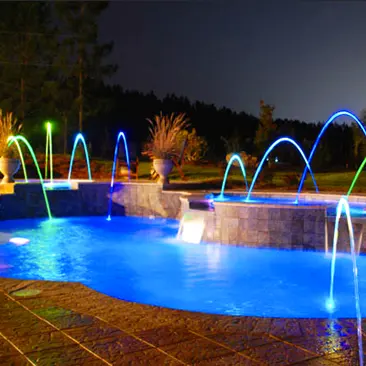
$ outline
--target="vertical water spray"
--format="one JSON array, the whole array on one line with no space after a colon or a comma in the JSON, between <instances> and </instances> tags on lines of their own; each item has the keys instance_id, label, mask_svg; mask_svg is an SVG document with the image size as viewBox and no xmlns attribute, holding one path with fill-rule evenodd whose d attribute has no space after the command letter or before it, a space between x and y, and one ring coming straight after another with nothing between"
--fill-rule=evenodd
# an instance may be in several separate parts
<instances>
[{"instance_id":1,"label":"vertical water spray","mask_svg":"<svg viewBox=\"0 0 366 366\"><path fill-rule=\"evenodd\" d=\"M87 165L88 173L88 180L92 180L89 157L87 148L85 140L82 134L78 133L74 141L70 163L68 177L68 181L70 181L73 164L75 156L76 149L79 142L81 142L83 146Z\"/></svg>"},{"instance_id":2,"label":"vertical water spray","mask_svg":"<svg viewBox=\"0 0 366 366\"><path fill-rule=\"evenodd\" d=\"M53 162L52 141L52 126L50 122L46 122L46 139L45 160L45 179L47 179L48 171L48 156L49 158L49 163L50 177L51 185L53 182Z\"/></svg>"},{"instance_id":3,"label":"vertical water spray","mask_svg":"<svg viewBox=\"0 0 366 366\"><path fill-rule=\"evenodd\" d=\"M44 182L42 176L35 154L31 146L27 140L22 136L18 135L19 136L10 136L8 139L8 146L11 146L14 142L18 141L18 140L23 142L25 144L29 151L32 157L34 163L36 167L37 173L38 174L42 189L46 207L49 219L52 219L52 216L48 199L46 191L44 186Z\"/></svg>"},{"instance_id":4,"label":"vertical water spray","mask_svg":"<svg viewBox=\"0 0 366 366\"><path fill-rule=\"evenodd\" d=\"M309 164L311 164L312 159L321 138L325 131L331 123L333 123L338 117L342 116L346 116L352 118L358 125L365 136L366 136L366 130L362 123L353 113L346 111L340 111L335 113L327 120L322 129L317 137L309 155L308 160ZM304 169L298 188L297 199L297 201L302 190L308 169L307 165Z\"/></svg>"},{"instance_id":5,"label":"vertical water spray","mask_svg":"<svg viewBox=\"0 0 366 366\"><path fill-rule=\"evenodd\" d=\"M250 186L246 200L248 201L250 199L250 195L253 189L257 179L266 160L268 156L275 147L280 144L285 143L289 143L293 145L299 152L305 163L311 174L314 185L317 192L318 192L318 188L315 179L308 161L303 151L299 145L292 139L287 137L282 137L284 138L280 138L273 143L266 151L256 171ZM296 199L296 204L298 201L298 199Z\"/></svg>"},{"instance_id":6,"label":"vertical water spray","mask_svg":"<svg viewBox=\"0 0 366 366\"><path fill-rule=\"evenodd\" d=\"M116 170L116 164L118 155L120 140L123 139L125 151L126 160L128 171L128 179L130 179L130 163L127 142L125 135L123 132L119 132L116 143L114 153L113 163L112 167L112 171L110 187L110 193L108 205L108 213L107 220L109 221L111 220L112 200L112 196L114 187L114 183Z\"/></svg>"},{"instance_id":7,"label":"vertical water spray","mask_svg":"<svg viewBox=\"0 0 366 366\"><path fill-rule=\"evenodd\" d=\"M351 220L350 209L348 202L347 197L342 197L339 202L337 206L335 226L334 230L333 245L331 267L330 290L329 298L326 304L328 311L333 311L335 307L334 294L334 281L336 257L337 251L337 247L339 232L339 221L344 208L346 216L347 224L349 233L350 245L353 269L354 283L354 289L355 303L357 322L357 331L358 339L359 355L360 365L363 365L363 356L362 333L362 317L360 308L360 304L358 284L358 271L356 257L354 235L353 228Z\"/></svg>"},{"instance_id":8,"label":"vertical water spray","mask_svg":"<svg viewBox=\"0 0 366 366\"><path fill-rule=\"evenodd\" d=\"M224 176L221 189L220 197L223 197L227 179L228 178L228 174L234 162L237 161L239 164L242 174L243 175L246 187L247 192L248 190L248 184L247 180L245 167L241 158L238 154L233 154L230 159L227 165Z\"/></svg>"}]
</instances>

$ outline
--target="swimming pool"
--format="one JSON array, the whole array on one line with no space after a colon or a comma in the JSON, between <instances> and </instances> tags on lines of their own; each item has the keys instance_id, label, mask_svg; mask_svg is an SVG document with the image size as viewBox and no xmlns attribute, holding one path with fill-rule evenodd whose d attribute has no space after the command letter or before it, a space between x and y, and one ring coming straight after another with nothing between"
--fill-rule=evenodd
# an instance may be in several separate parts
<instances>
[{"instance_id":1,"label":"swimming pool","mask_svg":"<svg viewBox=\"0 0 366 366\"><path fill-rule=\"evenodd\" d=\"M324 253L312 252L249 248L215 244L187 244L176 239L179 222L171 219L155 219L131 217L115 217L109 222L103 217L84 217L80 218L40 219L12 220L0 222L0 277L64 281L77 281L105 294L125 300L177 309L232 315L283 317L329 317L325 305L329 290L330 260ZM336 308L333 317L355 317L353 288L352 265L349 254L340 254L336 266L335 289ZM358 256L361 309L366 315L366 302L362 300L366 294L366 256ZM13 245L13 237L30 239L27 245Z\"/></svg>"}]
</instances>

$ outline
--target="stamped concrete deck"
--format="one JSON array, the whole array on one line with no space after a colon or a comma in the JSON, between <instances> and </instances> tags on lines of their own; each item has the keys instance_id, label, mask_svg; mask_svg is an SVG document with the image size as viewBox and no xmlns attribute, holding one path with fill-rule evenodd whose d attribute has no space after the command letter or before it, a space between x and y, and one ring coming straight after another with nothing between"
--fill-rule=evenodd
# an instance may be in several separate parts
<instances>
[{"instance_id":1,"label":"stamped concrete deck","mask_svg":"<svg viewBox=\"0 0 366 366\"><path fill-rule=\"evenodd\" d=\"M359 365L355 320L277 319L265 318L220 316L167 309L122 301L96 292L78 283L68 283L41 281L24 281L0 278L0 365L89 365L294 365Z\"/></svg>"}]
</instances>

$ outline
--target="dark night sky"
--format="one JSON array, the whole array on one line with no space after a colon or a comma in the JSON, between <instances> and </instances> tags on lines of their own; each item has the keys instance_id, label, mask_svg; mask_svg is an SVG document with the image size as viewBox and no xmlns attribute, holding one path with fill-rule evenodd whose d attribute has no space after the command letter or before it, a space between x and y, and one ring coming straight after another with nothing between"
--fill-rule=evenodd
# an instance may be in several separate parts
<instances>
[{"instance_id":1,"label":"dark night sky","mask_svg":"<svg viewBox=\"0 0 366 366\"><path fill-rule=\"evenodd\" d=\"M284 118L294 118L310 122L324 120L336 109L348 108L357 113L366 106L366 1L317 1L245 0L234 2L228 0L220 2L189 1L185 2L170 1L154 2L112 2L101 20L101 40L114 40L115 44L112 60L119 65L119 71L113 78L113 82L119 83L125 88L147 92L153 89L159 97L171 92L188 96L192 101L197 99L258 115L260 98L276 106L275 117Z\"/></svg>"}]
</instances>

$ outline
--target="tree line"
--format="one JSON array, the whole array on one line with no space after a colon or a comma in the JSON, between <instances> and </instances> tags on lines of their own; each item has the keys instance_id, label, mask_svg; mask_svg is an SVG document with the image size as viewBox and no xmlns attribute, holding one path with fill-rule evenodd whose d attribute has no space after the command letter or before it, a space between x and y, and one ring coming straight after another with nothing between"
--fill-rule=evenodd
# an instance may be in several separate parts
<instances>
[{"instance_id":1,"label":"tree line","mask_svg":"<svg viewBox=\"0 0 366 366\"><path fill-rule=\"evenodd\" d=\"M208 144L207 160L216 161L224 160L227 153L243 151L247 153L261 157L268 146L277 138L284 136L290 137L296 140L308 155L323 125L323 122L309 123L296 120L275 118L275 108L272 116L265 113L260 113L259 118L244 112L237 112L225 107L220 108L214 105L198 101L191 101L186 97L169 94L162 98L158 98L153 92L145 93L136 91L124 90L121 86L101 84L98 88L98 92L109 100L110 104L108 110L91 119L87 126L86 132L88 140L92 141L93 151L98 155L111 155L114 145L114 139L119 130L125 131L129 140L139 147L145 142L148 135L148 123L145 119L159 113L183 112L187 114L192 126L197 130L197 134L204 137ZM366 145L364 137L357 126L341 120L329 126L323 136L313 160L314 169L354 169L363 159ZM278 157L279 161L303 167L303 162L299 154L290 145L282 145L272 155ZM269 106L258 101L258 110L265 109Z\"/></svg>"},{"instance_id":2,"label":"tree line","mask_svg":"<svg viewBox=\"0 0 366 366\"><path fill-rule=\"evenodd\" d=\"M222 161L226 154L235 151L243 151L260 157L268 145L277 137L286 136L294 138L308 154L321 128L323 123L305 123L301 121L275 118L275 107L258 102L259 118L244 112L237 112L227 108L170 94L160 99L152 92L148 93L126 90L121 86L108 84L106 78L111 76L117 71L117 65L110 64L107 60L113 49L113 43L101 44L98 40L98 19L108 5L107 1L60 2L1 2L0 11L0 108L14 113L24 126L23 132L35 148L43 149L45 142L45 120L53 120L55 152L65 153L70 151L70 143L77 132L82 131L91 145L93 155L107 158L111 156L118 131L123 130L138 152L148 136L148 123L146 119L160 113L185 112L198 135L205 138L208 144L206 159L212 161ZM364 139L356 126L340 122L329 127L323 138L313 161L314 169L352 169L359 165L366 153ZM301 160L290 146L283 146L274 153L279 160L296 166Z\"/></svg>"}]
</instances>

